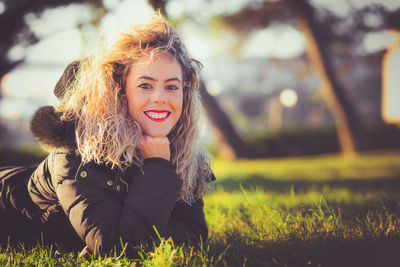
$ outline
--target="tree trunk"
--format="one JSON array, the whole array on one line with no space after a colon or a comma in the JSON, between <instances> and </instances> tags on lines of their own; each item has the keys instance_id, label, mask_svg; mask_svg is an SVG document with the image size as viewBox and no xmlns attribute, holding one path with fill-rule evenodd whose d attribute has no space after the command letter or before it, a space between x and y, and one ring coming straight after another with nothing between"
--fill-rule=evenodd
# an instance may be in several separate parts
<instances>
[{"instance_id":1,"label":"tree trunk","mask_svg":"<svg viewBox=\"0 0 400 267\"><path fill-rule=\"evenodd\" d=\"M205 111L210 122L217 137L218 143L218 151L221 156L225 158L232 159L243 158L248 156L245 145L241 138L237 133L232 124L227 116L221 108L215 98L207 92L204 83L200 80L200 86L199 90L202 98L202 103Z\"/></svg>"},{"instance_id":2,"label":"tree trunk","mask_svg":"<svg viewBox=\"0 0 400 267\"><path fill-rule=\"evenodd\" d=\"M307 43L307 54L314 70L319 76L322 82L323 95L328 106L335 118L337 133L340 146L342 153L346 155L350 155L361 149L367 147L366 134L363 130L363 126L359 115L356 110L355 105L351 104L343 88L335 76L334 70L327 56L325 46L320 36L318 27L313 18L313 8L308 4L303 1L297 0L289 0L290 4L294 7L298 14L297 19L298 26L304 35Z\"/></svg>"}]
</instances>

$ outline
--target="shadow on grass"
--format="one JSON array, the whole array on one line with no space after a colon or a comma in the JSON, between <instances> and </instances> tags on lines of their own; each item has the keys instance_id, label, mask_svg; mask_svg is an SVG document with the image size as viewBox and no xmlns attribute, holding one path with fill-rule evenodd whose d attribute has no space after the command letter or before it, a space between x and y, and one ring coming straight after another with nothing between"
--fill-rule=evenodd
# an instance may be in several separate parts
<instances>
[{"instance_id":1,"label":"shadow on grass","mask_svg":"<svg viewBox=\"0 0 400 267\"><path fill-rule=\"evenodd\" d=\"M243 242L243 238L236 231L228 234L225 242L217 242L213 244L213 251L220 253L225 250L228 245L230 246L226 251L224 257L229 266L353 266L399 266L400 260L400 238L387 238L379 240L358 240L324 239L302 240L247 242Z\"/></svg>"},{"instance_id":2,"label":"shadow on grass","mask_svg":"<svg viewBox=\"0 0 400 267\"><path fill-rule=\"evenodd\" d=\"M319 181L302 179L290 180L281 180L273 179L262 176L255 175L245 179L238 180L234 177L228 177L221 181L216 180L215 187L223 187L225 192L234 192L236 191L241 192L242 188L246 190L252 190L257 189L270 192L283 193L291 192L293 189L295 193L305 193L313 190L319 191L328 186L331 189L337 189L344 188L354 192L382 191L391 192L399 192L400 186L400 173L398 178L389 177L385 178L351 179L329 180Z\"/></svg>"},{"instance_id":3,"label":"shadow on grass","mask_svg":"<svg viewBox=\"0 0 400 267\"><path fill-rule=\"evenodd\" d=\"M396 214L400 214L400 178L389 177L361 179L347 179L319 181L303 179L281 180L273 179L268 177L255 175L239 180L232 176L216 182L216 187L223 187L225 192L241 192L242 188L246 190L252 190L256 189L276 193L306 193L312 191L324 192L325 188L331 190L344 188L352 193L379 193L379 197L360 203L344 203L330 199L328 206L337 216L339 208L343 224L362 232L363 240L356 240L348 236L329 232L327 236L312 235L302 237L296 236L298 232L293 232L294 236L289 236L275 240L252 240L237 231L226 233L224 245L230 247L224 256L229 266L242 266L245 262L247 266L394 266L400 266L400 237ZM311 213L319 208L311 205L301 207L291 206L290 208L302 213ZM395 229L388 235L384 233L386 228L391 228L384 224L390 222ZM252 228L245 218L239 218ZM251 216L242 211L244 217ZM243 208L248 204L243 203Z\"/></svg>"}]
</instances>

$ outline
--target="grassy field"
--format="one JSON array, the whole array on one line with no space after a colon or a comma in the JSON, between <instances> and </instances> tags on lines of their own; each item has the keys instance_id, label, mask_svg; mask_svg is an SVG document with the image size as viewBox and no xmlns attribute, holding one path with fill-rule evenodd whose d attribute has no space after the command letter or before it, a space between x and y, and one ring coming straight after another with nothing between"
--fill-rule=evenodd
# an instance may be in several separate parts
<instances>
[{"instance_id":1,"label":"grassy field","mask_svg":"<svg viewBox=\"0 0 400 267\"><path fill-rule=\"evenodd\" d=\"M376 151L362 154L353 158L344 158L333 155L300 158L255 160L230 162L216 159L213 168L217 178L214 190L205 197L205 211L210 233L209 240L196 249L188 246L178 247L166 239L153 251L141 250L137 259L117 258L117 255L89 261L77 258L77 254L60 252L56 245L49 247L38 246L34 248L14 247L3 247L0 252L0 266L34 265L83 266L331 266L400 266L400 151Z\"/></svg>"}]
</instances>

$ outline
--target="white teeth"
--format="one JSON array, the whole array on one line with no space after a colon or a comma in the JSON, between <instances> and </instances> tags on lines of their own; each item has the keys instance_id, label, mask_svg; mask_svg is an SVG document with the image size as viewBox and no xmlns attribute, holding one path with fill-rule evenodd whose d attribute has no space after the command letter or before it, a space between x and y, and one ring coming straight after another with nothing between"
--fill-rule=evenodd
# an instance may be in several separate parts
<instances>
[{"instance_id":1,"label":"white teeth","mask_svg":"<svg viewBox=\"0 0 400 267\"><path fill-rule=\"evenodd\" d=\"M146 112L147 115L152 118L157 119L162 119L166 117L167 117L168 113L166 112L160 113L150 112Z\"/></svg>"}]
</instances>

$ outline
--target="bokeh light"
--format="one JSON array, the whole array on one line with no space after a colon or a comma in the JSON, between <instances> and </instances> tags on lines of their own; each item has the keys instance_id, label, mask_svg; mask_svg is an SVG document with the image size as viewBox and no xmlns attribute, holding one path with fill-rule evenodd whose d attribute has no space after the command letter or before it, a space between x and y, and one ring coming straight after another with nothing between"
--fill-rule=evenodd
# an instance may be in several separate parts
<instances>
[{"instance_id":1,"label":"bokeh light","mask_svg":"<svg viewBox=\"0 0 400 267\"><path fill-rule=\"evenodd\" d=\"M292 107L296 105L298 98L297 93L292 89L284 89L280 94L279 98L282 105L286 107Z\"/></svg>"}]
</instances>

